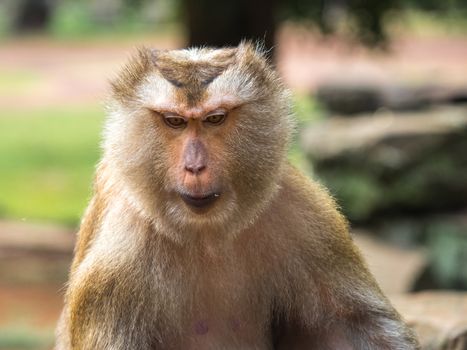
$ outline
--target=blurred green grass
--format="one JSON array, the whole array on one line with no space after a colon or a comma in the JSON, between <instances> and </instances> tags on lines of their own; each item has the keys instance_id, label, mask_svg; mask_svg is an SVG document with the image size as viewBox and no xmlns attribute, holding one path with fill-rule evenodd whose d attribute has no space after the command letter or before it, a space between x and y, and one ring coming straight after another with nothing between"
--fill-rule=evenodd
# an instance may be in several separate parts
<instances>
[{"instance_id":1,"label":"blurred green grass","mask_svg":"<svg viewBox=\"0 0 467 350\"><path fill-rule=\"evenodd\" d=\"M37 330L37 328L29 325L22 325L20 324L15 326L10 326L0 329L0 349L11 350L20 350L33 349L35 350L50 349L53 344L53 330Z\"/></svg>"},{"instance_id":2,"label":"blurred green grass","mask_svg":"<svg viewBox=\"0 0 467 350\"><path fill-rule=\"evenodd\" d=\"M42 78L39 73L34 71L21 69L22 70L0 69L0 93L2 97L13 96L26 92L32 87L40 82Z\"/></svg>"},{"instance_id":3,"label":"blurred green grass","mask_svg":"<svg viewBox=\"0 0 467 350\"><path fill-rule=\"evenodd\" d=\"M90 195L93 171L99 156L99 136L104 113L100 105L90 106L68 107L64 106L47 108L36 110L13 111L3 110L0 119L0 216L16 219L54 221L69 225L76 225Z\"/></svg>"},{"instance_id":4,"label":"blurred green grass","mask_svg":"<svg viewBox=\"0 0 467 350\"><path fill-rule=\"evenodd\" d=\"M312 166L306 156L300 144L300 132L309 124L317 121L323 118L325 113L321 106L317 102L315 98L305 94L295 93L293 96L293 110L296 120L296 128L289 150L288 157L291 163L306 173L311 174L313 173Z\"/></svg>"}]
</instances>

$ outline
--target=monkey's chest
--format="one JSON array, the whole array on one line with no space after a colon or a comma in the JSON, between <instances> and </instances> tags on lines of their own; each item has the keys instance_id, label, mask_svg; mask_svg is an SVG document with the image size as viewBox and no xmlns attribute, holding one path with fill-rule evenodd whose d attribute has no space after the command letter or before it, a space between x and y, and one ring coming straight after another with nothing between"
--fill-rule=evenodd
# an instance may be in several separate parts
<instances>
[{"instance_id":1,"label":"monkey's chest","mask_svg":"<svg viewBox=\"0 0 467 350\"><path fill-rule=\"evenodd\" d=\"M216 270L211 267L209 274L201 273L191 275L186 277L185 286L177 291L171 290L179 296L172 306L165 304L168 309L165 313L167 321L179 323L169 328L180 329L179 334L161 334L160 340L165 344L178 344L172 348L189 349L270 349L272 345L270 328L271 324L271 298L262 285L250 275L242 273L241 269L234 271L230 269L223 269L218 266Z\"/></svg>"},{"instance_id":2,"label":"monkey's chest","mask_svg":"<svg viewBox=\"0 0 467 350\"><path fill-rule=\"evenodd\" d=\"M207 314L201 313L190 317L184 329L184 335L181 337L180 348L189 349L269 349L271 345L269 333L266 328L264 320L258 319L257 315L241 313L228 315L227 314L215 313Z\"/></svg>"}]
</instances>

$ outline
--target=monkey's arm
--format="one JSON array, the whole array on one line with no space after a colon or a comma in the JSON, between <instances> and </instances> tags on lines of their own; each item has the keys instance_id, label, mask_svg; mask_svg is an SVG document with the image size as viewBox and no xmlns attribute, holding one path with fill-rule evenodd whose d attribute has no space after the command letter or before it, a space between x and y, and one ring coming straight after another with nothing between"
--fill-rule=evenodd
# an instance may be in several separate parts
<instances>
[{"instance_id":1,"label":"monkey's arm","mask_svg":"<svg viewBox=\"0 0 467 350\"><path fill-rule=\"evenodd\" d=\"M70 271L70 275L74 272L78 266L82 261L87 253L100 225L103 218L105 209L108 204L108 199L111 194L106 192L106 172L107 168L105 163L101 162L98 167L97 170L94 183L94 194L83 216L77 236L74 252L74 256Z\"/></svg>"},{"instance_id":2,"label":"monkey's arm","mask_svg":"<svg viewBox=\"0 0 467 350\"><path fill-rule=\"evenodd\" d=\"M288 271L296 271L300 268L300 273L294 273L295 277L289 279L292 285L292 305L285 313L278 337L278 349L377 350L412 350L420 348L412 332L404 323L378 286L349 234L346 222L336 209L336 206L326 191L291 169L283 189L282 203L288 202L288 216L295 224L288 223L288 227L297 227L297 223L303 223L295 231L288 234L289 243L298 255L289 259Z\"/></svg>"},{"instance_id":3,"label":"monkey's arm","mask_svg":"<svg viewBox=\"0 0 467 350\"><path fill-rule=\"evenodd\" d=\"M130 209L125 201L117 201L105 207L100 203L103 199L96 193L85 215L79 234L65 300L65 306L57 330L57 341L56 350L127 349L141 350L151 349L152 335L150 330L155 328L151 321L154 317L149 310L154 310L148 284L144 283L147 279L147 270L138 259L145 250L148 227L147 222L138 222L140 219L136 211ZM136 284L135 281L144 281Z\"/></svg>"},{"instance_id":4,"label":"monkey's arm","mask_svg":"<svg viewBox=\"0 0 467 350\"><path fill-rule=\"evenodd\" d=\"M314 286L299 289L294 297L295 305L291 308L278 338L277 349L360 350L411 350L420 349L412 332L402 320L397 312L381 292L364 265L352 259L347 267L347 274L344 270L345 266L338 267L323 274L314 273L310 278Z\"/></svg>"},{"instance_id":5,"label":"monkey's arm","mask_svg":"<svg viewBox=\"0 0 467 350\"><path fill-rule=\"evenodd\" d=\"M88 206L81 222L80 228L77 234L77 238L74 251L74 256L70 270L70 278L71 278L83 260L97 232L97 228L100 222L104 208L104 204L101 195L97 191ZM65 306L60 316L56 331L56 340L55 350L67 350L72 348L70 342L70 324L69 320L70 316L69 305L69 299L68 292L65 298Z\"/></svg>"},{"instance_id":6,"label":"monkey's arm","mask_svg":"<svg viewBox=\"0 0 467 350\"><path fill-rule=\"evenodd\" d=\"M71 272L73 272L81 262L84 258L87 251L94 237L101 218L103 207L101 200L97 194L91 200L84 216L81 223L80 228L77 235L77 239L75 247L74 257L71 268Z\"/></svg>"}]
</instances>

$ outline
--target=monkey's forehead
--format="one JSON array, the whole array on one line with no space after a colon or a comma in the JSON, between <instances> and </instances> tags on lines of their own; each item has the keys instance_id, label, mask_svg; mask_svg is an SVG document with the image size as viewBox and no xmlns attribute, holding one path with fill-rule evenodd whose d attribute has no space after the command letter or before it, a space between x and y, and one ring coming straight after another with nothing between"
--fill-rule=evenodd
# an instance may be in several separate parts
<instances>
[{"instance_id":1,"label":"monkey's forehead","mask_svg":"<svg viewBox=\"0 0 467 350\"><path fill-rule=\"evenodd\" d=\"M196 89L198 93L208 85L230 66L236 62L236 49L230 49L211 50L207 49L189 49L187 50L161 52L155 51L153 54L153 62L155 67L164 79L165 79L176 87L192 90L194 94Z\"/></svg>"},{"instance_id":2,"label":"monkey's forehead","mask_svg":"<svg viewBox=\"0 0 467 350\"><path fill-rule=\"evenodd\" d=\"M176 50L167 50L163 51L155 49L153 49L153 56L156 61L163 59L170 61L181 63L186 62L210 62L213 64L225 64L229 62L231 63L238 49L239 48L227 48L192 48Z\"/></svg>"},{"instance_id":3,"label":"monkey's forehead","mask_svg":"<svg viewBox=\"0 0 467 350\"><path fill-rule=\"evenodd\" d=\"M212 49L203 48L168 51L152 51L152 62L155 68L146 81L152 83L146 85L146 102L148 94L153 96L152 101L157 102L162 105L184 106L185 114L187 109L200 108L231 108L243 102L248 102L252 95L259 96L254 83L264 75L266 66L264 58L251 47L240 46L236 48Z\"/></svg>"},{"instance_id":4,"label":"monkey's forehead","mask_svg":"<svg viewBox=\"0 0 467 350\"><path fill-rule=\"evenodd\" d=\"M157 73L150 74L138 90L139 101L141 101L145 107L158 111L165 112L173 112L187 117L196 118L200 117L213 110L220 108L229 110L249 101L247 94L248 90L239 85L239 81L234 79L229 78L231 72L227 71L209 83L193 79L194 81L186 80L182 73L176 72L180 75L176 83L162 77Z\"/></svg>"},{"instance_id":5,"label":"monkey's forehead","mask_svg":"<svg viewBox=\"0 0 467 350\"><path fill-rule=\"evenodd\" d=\"M230 105L249 101L252 97L259 98L265 91L270 96L274 95L273 90L277 90L278 85L275 72L270 68L262 52L249 43L244 43L235 48L212 49L206 48L196 48L167 51L144 48L140 50L138 56L133 57L117 78L112 83L114 97L125 103L134 99L141 102L155 104L170 100L172 105L194 107L213 97L225 96L230 101Z\"/></svg>"}]
</instances>

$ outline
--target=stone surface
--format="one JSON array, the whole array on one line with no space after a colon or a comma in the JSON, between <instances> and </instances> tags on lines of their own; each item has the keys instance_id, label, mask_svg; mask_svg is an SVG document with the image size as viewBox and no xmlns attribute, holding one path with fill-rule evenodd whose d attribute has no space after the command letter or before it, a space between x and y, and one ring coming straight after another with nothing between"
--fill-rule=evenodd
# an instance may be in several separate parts
<instances>
[{"instance_id":1,"label":"stone surface","mask_svg":"<svg viewBox=\"0 0 467 350\"><path fill-rule=\"evenodd\" d=\"M422 346L422 350L463 350L467 349L467 293L445 292L425 292L421 293L411 294L390 297L396 308L407 322L416 332L420 340Z\"/></svg>"},{"instance_id":2,"label":"stone surface","mask_svg":"<svg viewBox=\"0 0 467 350\"><path fill-rule=\"evenodd\" d=\"M66 281L69 268L71 261L75 235L72 230L59 226L7 221L0 221L0 282L3 284L17 284L34 285L46 283L62 284Z\"/></svg>"},{"instance_id":3,"label":"stone surface","mask_svg":"<svg viewBox=\"0 0 467 350\"><path fill-rule=\"evenodd\" d=\"M438 107L423 112L403 113L396 114L386 111L349 118L330 118L312 125L303 132L302 145L310 159L317 174L337 197L345 211L352 221L364 221L379 215L433 212L455 210L467 207L467 107Z\"/></svg>"},{"instance_id":4,"label":"stone surface","mask_svg":"<svg viewBox=\"0 0 467 350\"><path fill-rule=\"evenodd\" d=\"M448 136L453 133L461 132L467 128L467 107L440 107L419 113L400 113L396 114L385 110L375 114L362 114L357 117L350 119L338 117L326 119L312 125L303 132L302 144L306 152L319 161L341 156L345 153L355 151L364 151L385 142L405 137L414 139L414 143L418 141L417 136Z\"/></svg>"},{"instance_id":5,"label":"stone surface","mask_svg":"<svg viewBox=\"0 0 467 350\"><path fill-rule=\"evenodd\" d=\"M75 235L73 230L60 226L48 224L42 224L11 221L0 221L0 258L22 254L30 254L69 255L72 253Z\"/></svg>"},{"instance_id":6,"label":"stone surface","mask_svg":"<svg viewBox=\"0 0 467 350\"><path fill-rule=\"evenodd\" d=\"M433 105L462 103L467 101L467 87L459 87L423 86L401 86L394 84L384 84L368 81L367 82L338 80L325 83L318 87L316 94L317 99L331 114L350 115L355 115L359 113L373 112L381 108L397 111L407 111L423 109Z\"/></svg>"},{"instance_id":7,"label":"stone surface","mask_svg":"<svg viewBox=\"0 0 467 350\"><path fill-rule=\"evenodd\" d=\"M404 248L385 242L366 232L359 230L353 230L352 233L355 243L360 249L372 274L373 274L381 288L385 294L401 294L411 291L416 280L427 264L427 251L421 248Z\"/></svg>"}]
</instances>

